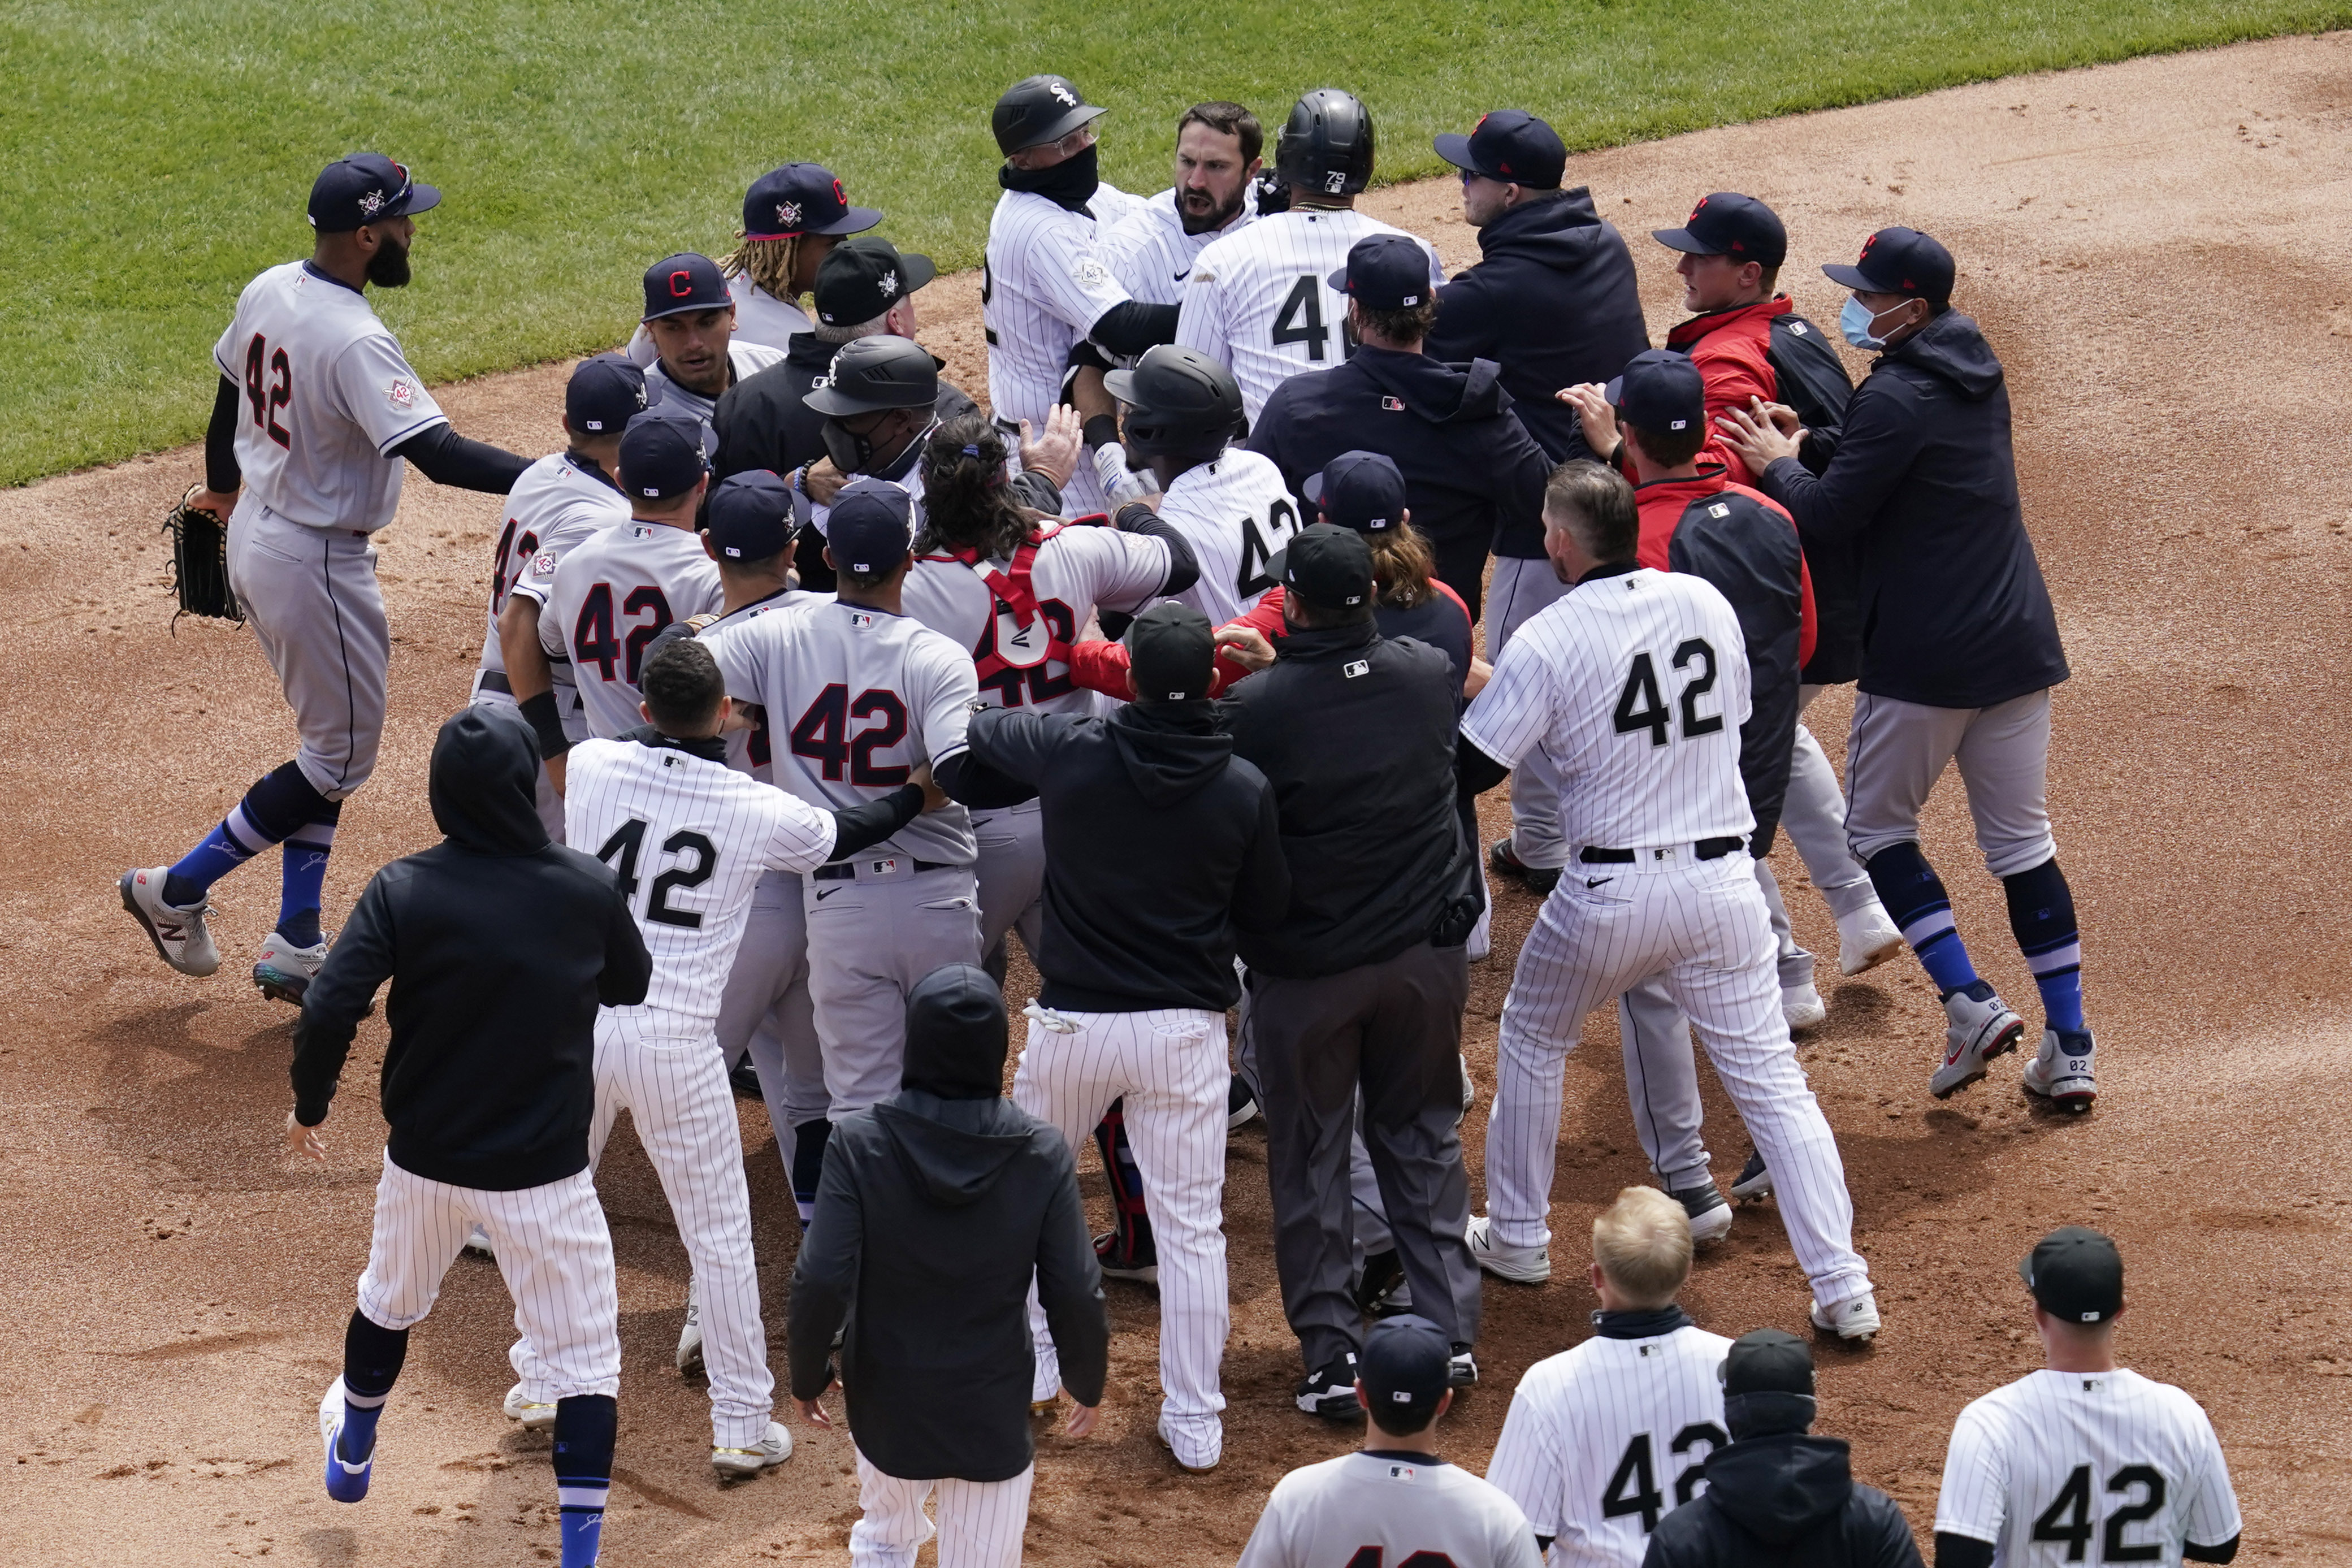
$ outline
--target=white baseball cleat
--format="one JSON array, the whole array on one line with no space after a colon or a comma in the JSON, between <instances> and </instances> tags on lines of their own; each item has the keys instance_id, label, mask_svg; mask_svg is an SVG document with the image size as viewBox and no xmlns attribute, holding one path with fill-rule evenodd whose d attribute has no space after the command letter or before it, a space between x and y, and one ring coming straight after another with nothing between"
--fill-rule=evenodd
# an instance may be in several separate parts
<instances>
[{"instance_id":1,"label":"white baseball cleat","mask_svg":"<svg viewBox=\"0 0 2352 1568\"><path fill-rule=\"evenodd\" d=\"M1862 1294L1825 1306L1816 1304L1811 1310L1811 1322L1819 1331L1834 1333L1843 1341L1853 1342L1868 1342L1881 1331L1881 1321L1873 1292L1867 1290Z\"/></svg>"},{"instance_id":2,"label":"white baseball cleat","mask_svg":"<svg viewBox=\"0 0 2352 1568\"><path fill-rule=\"evenodd\" d=\"M323 936L318 943L308 947L298 945L273 929L252 971L252 978L265 997L300 1005L309 986L327 957L330 943Z\"/></svg>"},{"instance_id":3,"label":"white baseball cleat","mask_svg":"<svg viewBox=\"0 0 2352 1568\"><path fill-rule=\"evenodd\" d=\"M703 1335L699 1322L698 1281L690 1275L684 1322L675 1354L676 1368L681 1375L688 1375L703 1369Z\"/></svg>"},{"instance_id":4,"label":"white baseball cleat","mask_svg":"<svg viewBox=\"0 0 2352 1568\"><path fill-rule=\"evenodd\" d=\"M1476 1100L1476 1085L1469 1068L1465 1054L1460 1056L1463 1111L1464 1117ZM1462 1118L1457 1118L1456 1126L1460 1125Z\"/></svg>"},{"instance_id":5,"label":"white baseball cleat","mask_svg":"<svg viewBox=\"0 0 2352 1568\"><path fill-rule=\"evenodd\" d=\"M1684 1206L1688 1216L1692 1237L1696 1244L1718 1239L1732 1227L1736 1212L1711 1179L1694 1188L1670 1191L1669 1194Z\"/></svg>"},{"instance_id":6,"label":"white baseball cleat","mask_svg":"<svg viewBox=\"0 0 2352 1568\"><path fill-rule=\"evenodd\" d=\"M1837 918L1840 938L1840 967L1842 974L1855 975L1897 956L1905 946L1902 933L1875 898L1862 909Z\"/></svg>"},{"instance_id":7,"label":"white baseball cleat","mask_svg":"<svg viewBox=\"0 0 2352 1568\"><path fill-rule=\"evenodd\" d=\"M220 955L205 922L210 902L205 899L190 908L179 908L165 903L162 895L170 867L127 870L118 880L122 907L137 920L162 958L174 970L199 978L217 972Z\"/></svg>"},{"instance_id":8,"label":"white baseball cleat","mask_svg":"<svg viewBox=\"0 0 2352 1568\"><path fill-rule=\"evenodd\" d=\"M1781 1007L1788 1028L1793 1033L1813 1027L1825 1021L1827 1015L1826 1005L1813 983L1807 982L1792 987L1783 987L1780 995Z\"/></svg>"},{"instance_id":9,"label":"white baseball cleat","mask_svg":"<svg viewBox=\"0 0 2352 1568\"><path fill-rule=\"evenodd\" d=\"M1941 1100L1986 1077L1988 1059L2014 1049L2021 1038L2025 1023L1999 998L1989 984L1979 980L1945 999L1948 1022L1947 1042L1941 1063L1931 1078L1931 1094Z\"/></svg>"},{"instance_id":10,"label":"white baseball cleat","mask_svg":"<svg viewBox=\"0 0 2352 1568\"><path fill-rule=\"evenodd\" d=\"M1192 1474L1207 1474L1216 1469L1222 1456L1222 1432L1214 1445L1205 1447L1190 1442L1182 1448L1179 1447L1164 1413L1157 1421L1156 1435L1160 1445L1169 1450L1179 1468Z\"/></svg>"},{"instance_id":11,"label":"white baseball cleat","mask_svg":"<svg viewBox=\"0 0 2352 1568\"><path fill-rule=\"evenodd\" d=\"M710 1464L721 1476L742 1477L757 1476L762 1470L781 1465L792 1457L793 1441L782 1424L771 1421L761 1442L750 1447L713 1447L710 1451Z\"/></svg>"},{"instance_id":12,"label":"white baseball cleat","mask_svg":"<svg viewBox=\"0 0 2352 1568\"><path fill-rule=\"evenodd\" d=\"M495 1259L495 1250L493 1243L484 1227L477 1223L471 1228L464 1246L465 1251L488 1259Z\"/></svg>"},{"instance_id":13,"label":"white baseball cleat","mask_svg":"<svg viewBox=\"0 0 2352 1568\"><path fill-rule=\"evenodd\" d=\"M2046 1028L2035 1058L2025 1065L2020 1080L2025 1092L2050 1101L2059 1109L2078 1114L2090 1110L2097 1093L2094 1069L2095 1041L2090 1032L2066 1033Z\"/></svg>"},{"instance_id":14,"label":"white baseball cleat","mask_svg":"<svg viewBox=\"0 0 2352 1568\"><path fill-rule=\"evenodd\" d=\"M502 1410L507 1418L518 1422L526 1430L550 1430L556 1423L557 1408L555 1404L528 1400L525 1396L524 1386L519 1383L509 1391L502 1405Z\"/></svg>"},{"instance_id":15,"label":"white baseball cleat","mask_svg":"<svg viewBox=\"0 0 2352 1568\"><path fill-rule=\"evenodd\" d=\"M1490 1217L1472 1216L1465 1233L1470 1254L1480 1268L1502 1279L1533 1286L1548 1283L1551 1270L1547 1248L1539 1247L1511 1247L1495 1240Z\"/></svg>"}]
</instances>

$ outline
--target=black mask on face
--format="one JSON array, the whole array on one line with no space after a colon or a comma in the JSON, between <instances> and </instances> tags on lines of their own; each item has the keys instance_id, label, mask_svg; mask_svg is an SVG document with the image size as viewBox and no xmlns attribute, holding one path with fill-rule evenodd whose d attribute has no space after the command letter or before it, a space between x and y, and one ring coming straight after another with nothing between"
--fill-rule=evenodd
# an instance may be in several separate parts
<instances>
[{"instance_id":1,"label":"black mask on face","mask_svg":"<svg viewBox=\"0 0 2352 1568\"><path fill-rule=\"evenodd\" d=\"M1099 183L1097 145L1090 144L1078 154L1044 170L1023 170L1007 163L999 168L999 182L1004 189L1040 195L1070 211L1080 210L1093 195Z\"/></svg>"},{"instance_id":2,"label":"black mask on face","mask_svg":"<svg viewBox=\"0 0 2352 1568\"><path fill-rule=\"evenodd\" d=\"M412 279L408 247L387 234L380 237L379 248L366 262L366 276L369 282L379 288L394 289L407 285Z\"/></svg>"},{"instance_id":3,"label":"black mask on face","mask_svg":"<svg viewBox=\"0 0 2352 1568\"><path fill-rule=\"evenodd\" d=\"M852 431L837 417L827 417L822 426L821 437L828 457L835 468L845 475L866 471L873 459L875 446L872 437L879 427L864 435Z\"/></svg>"}]
</instances>

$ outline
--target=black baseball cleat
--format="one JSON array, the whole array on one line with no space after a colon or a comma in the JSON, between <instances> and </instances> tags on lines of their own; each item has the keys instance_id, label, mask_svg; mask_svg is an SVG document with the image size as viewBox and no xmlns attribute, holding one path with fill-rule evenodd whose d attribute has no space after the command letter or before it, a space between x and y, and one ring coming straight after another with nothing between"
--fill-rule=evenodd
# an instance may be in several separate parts
<instances>
[{"instance_id":1,"label":"black baseball cleat","mask_svg":"<svg viewBox=\"0 0 2352 1568\"><path fill-rule=\"evenodd\" d=\"M1296 1403L1299 1410L1328 1420L1342 1421L1359 1418L1364 1412L1355 1391L1357 1358L1351 1352L1300 1382L1296 1390Z\"/></svg>"},{"instance_id":2,"label":"black baseball cleat","mask_svg":"<svg viewBox=\"0 0 2352 1568\"><path fill-rule=\"evenodd\" d=\"M1759 1200L1771 1194L1773 1187L1770 1173L1759 1152L1752 1150L1739 1174L1731 1184L1730 1192L1734 1198L1744 1201Z\"/></svg>"},{"instance_id":3,"label":"black baseball cleat","mask_svg":"<svg viewBox=\"0 0 2352 1568\"><path fill-rule=\"evenodd\" d=\"M733 1092L737 1097L763 1102L764 1097L755 1066L748 1055L730 1071L729 1081Z\"/></svg>"},{"instance_id":4,"label":"black baseball cleat","mask_svg":"<svg viewBox=\"0 0 2352 1568\"><path fill-rule=\"evenodd\" d=\"M1228 1131L1236 1130L1262 1113L1260 1104L1247 1079L1237 1072L1230 1078L1228 1098Z\"/></svg>"},{"instance_id":5,"label":"black baseball cleat","mask_svg":"<svg viewBox=\"0 0 2352 1568\"><path fill-rule=\"evenodd\" d=\"M1399 1252L1391 1247L1367 1255L1361 1275L1351 1293L1360 1313L1368 1316L1381 1316L1391 1299L1405 1280Z\"/></svg>"},{"instance_id":6,"label":"black baseball cleat","mask_svg":"<svg viewBox=\"0 0 2352 1568\"><path fill-rule=\"evenodd\" d=\"M1475 1385L1478 1380L1478 1371L1473 1353L1473 1346L1458 1342L1452 1345L1449 1367L1449 1384L1456 1389Z\"/></svg>"},{"instance_id":7,"label":"black baseball cleat","mask_svg":"<svg viewBox=\"0 0 2352 1568\"><path fill-rule=\"evenodd\" d=\"M1489 867L1496 874L1518 879L1531 891L1547 896L1557 885L1562 873L1559 868L1536 868L1526 865L1516 855L1508 837L1496 842L1489 852Z\"/></svg>"},{"instance_id":8,"label":"black baseball cleat","mask_svg":"<svg viewBox=\"0 0 2352 1568\"><path fill-rule=\"evenodd\" d=\"M1156 1288L1158 1283L1156 1258L1149 1248L1140 1247L1122 1251L1119 1233L1115 1229L1094 1237L1094 1246L1100 1273L1107 1279L1128 1280Z\"/></svg>"}]
</instances>

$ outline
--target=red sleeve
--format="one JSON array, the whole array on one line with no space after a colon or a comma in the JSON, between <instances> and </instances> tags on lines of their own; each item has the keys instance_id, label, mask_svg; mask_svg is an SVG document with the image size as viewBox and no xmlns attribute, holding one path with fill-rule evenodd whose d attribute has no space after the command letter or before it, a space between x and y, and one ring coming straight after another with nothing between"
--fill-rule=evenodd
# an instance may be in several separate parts
<instances>
[{"instance_id":1,"label":"red sleeve","mask_svg":"<svg viewBox=\"0 0 2352 1568\"><path fill-rule=\"evenodd\" d=\"M1285 590L1278 584L1266 590L1250 610L1228 624L1253 628L1273 641L1286 636L1286 626L1282 612ZM1218 696L1252 672L1223 653L1216 659L1211 696Z\"/></svg>"},{"instance_id":2,"label":"red sleeve","mask_svg":"<svg viewBox=\"0 0 2352 1568\"><path fill-rule=\"evenodd\" d=\"M1094 638L1071 647L1069 664L1070 680L1078 687L1108 695L1122 701L1130 700L1132 695L1129 674L1129 661L1128 651L1120 642Z\"/></svg>"},{"instance_id":3,"label":"red sleeve","mask_svg":"<svg viewBox=\"0 0 2352 1568\"><path fill-rule=\"evenodd\" d=\"M1702 373L1708 440L1696 459L1701 463L1723 463L1727 480L1750 485L1756 480L1714 422L1727 408L1747 408L1751 395L1770 403L1777 398L1777 379L1770 369L1761 341L1728 328L1702 339L1692 357Z\"/></svg>"}]
</instances>

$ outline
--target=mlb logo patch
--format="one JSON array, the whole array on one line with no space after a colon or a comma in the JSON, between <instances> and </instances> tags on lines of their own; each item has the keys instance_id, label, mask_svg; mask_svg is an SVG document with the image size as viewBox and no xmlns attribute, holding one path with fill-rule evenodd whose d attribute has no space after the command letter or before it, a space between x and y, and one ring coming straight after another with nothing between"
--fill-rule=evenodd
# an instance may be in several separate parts
<instances>
[{"instance_id":1,"label":"mlb logo patch","mask_svg":"<svg viewBox=\"0 0 2352 1568\"><path fill-rule=\"evenodd\" d=\"M1717 519L1725 519L1730 515L1729 509L1727 504L1718 502L1711 505L1708 509L1708 516Z\"/></svg>"},{"instance_id":2,"label":"mlb logo patch","mask_svg":"<svg viewBox=\"0 0 2352 1568\"><path fill-rule=\"evenodd\" d=\"M1369 660L1356 660L1348 662L1343 668L1343 676L1348 679L1354 679L1369 674Z\"/></svg>"},{"instance_id":3,"label":"mlb logo patch","mask_svg":"<svg viewBox=\"0 0 2352 1568\"><path fill-rule=\"evenodd\" d=\"M874 860L869 863L871 871L878 875L891 873L897 869L899 862L896 858Z\"/></svg>"},{"instance_id":4,"label":"mlb logo patch","mask_svg":"<svg viewBox=\"0 0 2352 1568\"><path fill-rule=\"evenodd\" d=\"M856 610L850 613L849 620L853 629L868 629L877 623L876 615L871 611Z\"/></svg>"},{"instance_id":5,"label":"mlb logo patch","mask_svg":"<svg viewBox=\"0 0 2352 1568\"><path fill-rule=\"evenodd\" d=\"M1400 412L1405 411L1406 405L1402 401L1391 395L1382 395L1380 405L1383 411Z\"/></svg>"}]
</instances>

